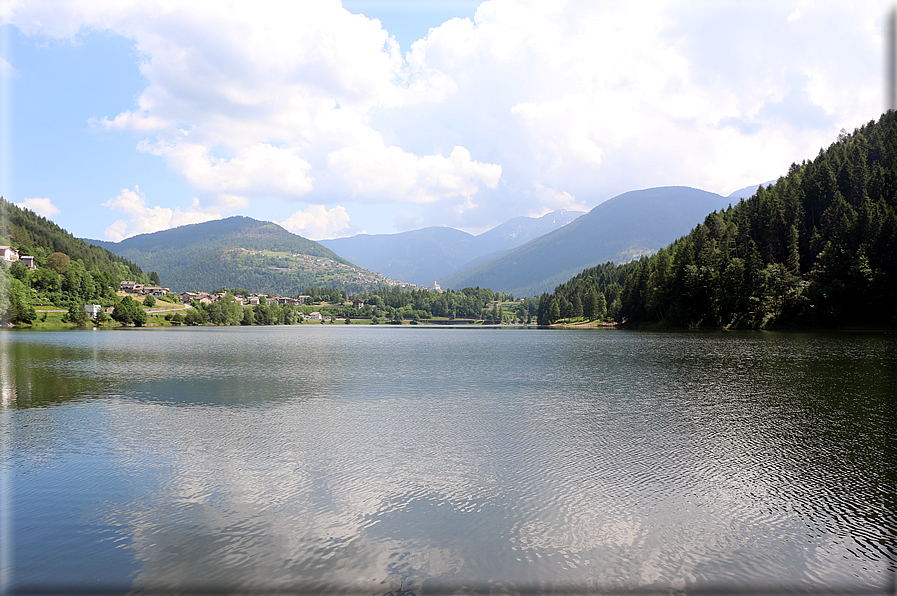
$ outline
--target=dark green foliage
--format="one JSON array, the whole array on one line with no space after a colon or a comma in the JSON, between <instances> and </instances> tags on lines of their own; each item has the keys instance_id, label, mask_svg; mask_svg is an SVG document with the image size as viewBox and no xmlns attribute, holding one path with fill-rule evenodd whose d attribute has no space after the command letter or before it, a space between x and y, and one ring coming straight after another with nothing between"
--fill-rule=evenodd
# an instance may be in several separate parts
<instances>
[{"instance_id":1,"label":"dark green foliage","mask_svg":"<svg viewBox=\"0 0 897 596\"><path fill-rule=\"evenodd\" d=\"M394 323L398 323L398 317L409 318L413 320L425 320L437 318L484 320L491 323L499 323L510 315L499 303L513 301L513 296L482 288L466 288L457 292L451 290L443 292L426 289L403 289L398 286L389 286L352 296L364 302L364 308L360 310L350 306L330 310L339 317L389 319ZM350 299L344 294L333 289L309 288L302 293L310 296L312 302L323 302L341 303ZM535 301L522 301L519 306L523 308L524 316L521 321L531 312L535 314L536 308ZM517 318L511 313L510 319Z\"/></svg>"},{"instance_id":2,"label":"dark green foliage","mask_svg":"<svg viewBox=\"0 0 897 596\"><path fill-rule=\"evenodd\" d=\"M236 302L234 296L230 293L226 293L219 301L207 305L198 303L194 305L196 309L201 309L205 312L204 321L215 325L238 325L242 324L244 315L242 306Z\"/></svg>"},{"instance_id":3,"label":"dark green foliage","mask_svg":"<svg viewBox=\"0 0 897 596\"><path fill-rule=\"evenodd\" d=\"M623 285L628 283L628 273L636 267L638 262L617 266L609 262L586 270L564 283L556 287L553 294L543 294L539 301L538 320L540 325L552 324L561 319L581 316L587 320L603 321L607 318L608 301L616 300L624 290ZM576 302L582 303L582 315L576 315ZM555 302L557 306L557 316L552 319L552 306ZM630 283L635 283L640 279L635 277ZM630 293L639 288L629 288Z\"/></svg>"},{"instance_id":4,"label":"dark green foliage","mask_svg":"<svg viewBox=\"0 0 897 596\"><path fill-rule=\"evenodd\" d=\"M130 280L146 283L150 280L136 264L105 249L76 238L52 222L26 209L21 209L0 197L0 244L9 244L18 249L20 253L38 257L38 263L53 253L60 253L66 255L72 264L79 260L85 270L111 274L115 281Z\"/></svg>"},{"instance_id":5,"label":"dark green foliage","mask_svg":"<svg viewBox=\"0 0 897 596\"><path fill-rule=\"evenodd\" d=\"M812 161L792 165L787 176L724 211L712 213L689 234L653 256L616 268L592 268L556 288L553 300L569 299L574 292L583 295L584 278L606 275L594 285L600 289L616 283L622 287L618 315L615 296L608 294L609 316L631 323L662 321L676 326L747 327L772 327L897 326L897 114L888 111L878 122L871 122L850 134L845 134Z\"/></svg>"},{"instance_id":6,"label":"dark green foliage","mask_svg":"<svg viewBox=\"0 0 897 596\"><path fill-rule=\"evenodd\" d=\"M138 327L144 325L147 321L147 317L146 313L141 307L139 303L127 296L114 306L112 314L112 319L123 325L133 324Z\"/></svg>"},{"instance_id":7,"label":"dark green foliage","mask_svg":"<svg viewBox=\"0 0 897 596\"><path fill-rule=\"evenodd\" d=\"M8 274L3 266L0 266L0 324L4 325L9 324L15 325L30 324L37 318L36 312L31 305L31 290L20 280Z\"/></svg>"},{"instance_id":8,"label":"dark green foliage","mask_svg":"<svg viewBox=\"0 0 897 596\"><path fill-rule=\"evenodd\" d=\"M0 244L9 244L21 254L35 257L36 270L32 271L20 261L0 268L0 324L29 324L35 320L33 304L53 304L67 309L71 303L82 305L89 303L111 306L119 300L116 293L121 280L131 280L146 283L149 279L136 265L103 249L75 238L48 220L26 209L21 209L0 198ZM66 319L81 324L82 314L72 312Z\"/></svg>"},{"instance_id":9,"label":"dark green foliage","mask_svg":"<svg viewBox=\"0 0 897 596\"><path fill-rule=\"evenodd\" d=\"M62 317L62 321L76 324L81 327L87 326L90 322L90 318L85 309L85 305L74 302L72 302L69 307L67 313Z\"/></svg>"},{"instance_id":10,"label":"dark green foliage","mask_svg":"<svg viewBox=\"0 0 897 596\"><path fill-rule=\"evenodd\" d=\"M548 323L552 324L561 318L561 311L559 307L558 300L553 300L550 305L549 310Z\"/></svg>"},{"instance_id":11,"label":"dark green foliage","mask_svg":"<svg viewBox=\"0 0 897 596\"><path fill-rule=\"evenodd\" d=\"M299 322L299 313L293 305L261 304L250 307L245 307L238 304L232 294L228 293L216 303L204 304L194 300L183 319L183 323L189 325L291 325ZM175 324L175 317L170 321Z\"/></svg>"}]
</instances>

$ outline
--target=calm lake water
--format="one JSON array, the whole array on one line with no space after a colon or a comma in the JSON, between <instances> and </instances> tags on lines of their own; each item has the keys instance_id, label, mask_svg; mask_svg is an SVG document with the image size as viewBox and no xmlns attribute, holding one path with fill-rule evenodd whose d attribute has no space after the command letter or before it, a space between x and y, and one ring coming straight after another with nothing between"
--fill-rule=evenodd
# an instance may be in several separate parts
<instances>
[{"instance_id":1,"label":"calm lake water","mask_svg":"<svg viewBox=\"0 0 897 596\"><path fill-rule=\"evenodd\" d=\"M2 447L0 592L65 591L290 591L415 594L447 592L582 591L837 589L885 593L893 590L897 560L894 444L897 379L897 336L880 334L663 333L602 330L474 329L316 326L56 332L0 332Z\"/></svg>"}]
</instances>

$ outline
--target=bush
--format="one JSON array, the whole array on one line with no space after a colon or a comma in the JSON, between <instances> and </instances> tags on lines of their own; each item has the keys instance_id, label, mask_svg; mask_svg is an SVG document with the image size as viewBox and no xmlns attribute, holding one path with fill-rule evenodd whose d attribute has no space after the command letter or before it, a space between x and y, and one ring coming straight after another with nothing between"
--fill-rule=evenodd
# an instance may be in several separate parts
<instances>
[{"instance_id":1,"label":"bush","mask_svg":"<svg viewBox=\"0 0 897 596\"><path fill-rule=\"evenodd\" d=\"M87 326L90 321L90 318L83 305L73 301L69 306L68 311L62 318L62 322L73 323L81 327Z\"/></svg>"}]
</instances>

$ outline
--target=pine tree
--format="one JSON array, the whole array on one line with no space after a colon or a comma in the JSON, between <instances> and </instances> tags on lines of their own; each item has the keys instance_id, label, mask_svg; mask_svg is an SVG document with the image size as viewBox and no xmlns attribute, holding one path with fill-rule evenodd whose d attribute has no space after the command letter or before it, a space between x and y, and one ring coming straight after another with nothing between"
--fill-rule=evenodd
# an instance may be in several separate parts
<instances>
[{"instance_id":1,"label":"pine tree","mask_svg":"<svg viewBox=\"0 0 897 596\"><path fill-rule=\"evenodd\" d=\"M549 308L548 323L552 324L561 318L560 308L557 301L553 300Z\"/></svg>"},{"instance_id":2,"label":"pine tree","mask_svg":"<svg viewBox=\"0 0 897 596\"><path fill-rule=\"evenodd\" d=\"M584 308L582 302L578 293L573 296L574 298L572 303L573 309L573 316L577 318L581 318L583 316L583 312Z\"/></svg>"},{"instance_id":3,"label":"pine tree","mask_svg":"<svg viewBox=\"0 0 897 596\"><path fill-rule=\"evenodd\" d=\"M787 266L788 271L794 275L799 275L800 273L799 235L798 229L795 225L791 225L789 232Z\"/></svg>"}]
</instances>

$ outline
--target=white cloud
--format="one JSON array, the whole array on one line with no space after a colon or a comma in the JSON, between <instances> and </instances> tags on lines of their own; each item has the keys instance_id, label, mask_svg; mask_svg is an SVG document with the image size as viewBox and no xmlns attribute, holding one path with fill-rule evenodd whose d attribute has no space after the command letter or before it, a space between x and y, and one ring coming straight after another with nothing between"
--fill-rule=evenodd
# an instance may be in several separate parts
<instances>
[{"instance_id":1,"label":"white cloud","mask_svg":"<svg viewBox=\"0 0 897 596\"><path fill-rule=\"evenodd\" d=\"M585 203L581 201L577 201L575 197L568 193L544 186L538 182L534 182L535 192L539 202L543 207L539 212L530 214L532 216L540 216L552 211L560 209L573 210L582 210L586 209Z\"/></svg>"},{"instance_id":2,"label":"white cloud","mask_svg":"<svg viewBox=\"0 0 897 596\"><path fill-rule=\"evenodd\" d=\"M178 172L195 187L208 192L215 204L219 204L224 198L239 193L251 196L299 197L309 192L313 186L313 180L305 174L312 168L307 161L300 157L297 148L280 148L269 144L259 143L239 147L232 158L221 158L210 155L210 148L201 144L184 142L175 144L143 145L147 150L165 157L170 168Z\"/></svg>"},{"instance_id":3,"label":"white cloud","mask_svg":"<svg viewBox=\"0 0 897 596\"><path fill-rule=\"evenodd\" d=\"M107 118L90 120L91 124L110 130L131 130L139 132L157 132L172 128L172 124L156 117L137 113L128 110L121 113L111 120Z\"/></svg>"},{"instance_id":4,"label":"white cloud","mask_svg":"<svg viewBox=\"0 0 897 596\"><path fill-rule=\"evenodd\" d=\"M128 220L117 220L104 231L107 239L117 242L134 235L154 232L193 223L199 223L221 218L220 214L203 211L199 205L199 201L195 198L189 211L181 211L180 208L172 209L159 206L147 207L144 195L135 184L134 190L124 189L115 197L102 205L126 215Z\"/></svg>"},{"instance_id":5,"label":"white cloud","mask_svg":"<svg viewBox=\"0 0 897 596\"><path fill-rule=\"evenodd\" d=\"M387 147L382 144L373 143L365 146L344 148L330 154L330 164L342 174L355 196L373 197L386 202L432 203L446 198L469 197L477 193L481 187L495 188L501 175L501 165L472 161L470 152L463 147L455 146L449 156L431 155L419 157L394 146Z\"/></svg>"},{"instance_id":6,"label":"white cloud","mask_svg":"<svg viewBox=\"0 0 897 596\"><path fill-rule=\"evenodd\" d=\"M284 221L277 223L289 231L314 240L320 240L352 235L365 232L357 226L350 224L350 218L345 208L339 204L328 211L324 205L311 205L308 209L297 211Z\"/></svg>"},{"instance_id":7,"label":"white cloud","mask_svg":"<svg viewBox=\"0 0 897 596\"><path fill-rule=\"evenodd\" d=\"M49 218L60 213L60 209L55 206L49 198L26 198L20 203L16 203L15 205L20 208L27 209L45 218Z\"/></svg>"},{"instance_id":8,"label":"white cloud","mask_svg":"<svg viewBox=\"0 0 897 596\"><path fill-rule=\"evenodd\" d=\"M810 158L832 141L842 126L849 130L879 116L881 104L881 21L888 4L877 0L844 3L795 0L761 3L654 2L633 4L588 1L490 0L480 4L474 19L453 19L433 29L404 56L380 22L347 12L336 0L282 4L195 2L178 5L155 0L103 3L69 0L56 3L7 3L2 18L27 34L73 38L83 27L111 31L134 40L147 86L135 103L93 122L109 130L135 132L139 149L162 157L170 168L195 188L202 209L230 212L274 198L314 204L390 203L393 216L402 209L414 215L396 221L459 226L494 225L513 215L542 212L573 200L579 209L628 190L666 184L685 184L723 192L779 176L794 161Z\"/></svg>"},{"instance_id":9,"label":"white cloud","mask_svg":"<svg viewBox=\"0 0 897 596\"><path fill-rule=\"evenodd\" d=\"M0 57L0 77L15 77L19 75L18 70L14 67L4 58Z\"/></svg>"}]
</instances>

